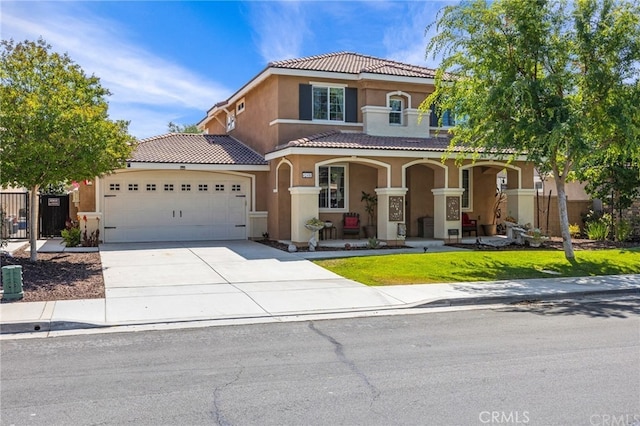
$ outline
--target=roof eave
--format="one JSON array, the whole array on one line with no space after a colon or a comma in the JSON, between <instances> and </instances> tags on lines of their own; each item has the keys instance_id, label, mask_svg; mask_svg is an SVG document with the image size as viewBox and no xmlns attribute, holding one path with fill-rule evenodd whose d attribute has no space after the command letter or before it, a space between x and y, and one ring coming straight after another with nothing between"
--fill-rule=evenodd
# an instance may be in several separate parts
<instances>
[{"instance_id":1,"label":"roof eave","mask_svg":"<svg viewBox=\"0 0 640 426\"><path fill-rule=\"evenodd\" d=\"M270 169L268 164L259 165L255 164L211 164L201 163L175 162L149 162L131 160L127 162L127 169L148 170L180 170L203 171L269 171Z\"/></svg>"},{"instance_id":2,"label":"roof eave","mask_svg":"<svg viewBox=\"0 0 640 426\"><path fill-rule=\"evenodd\" d=\"M449 159L453 159L458 158L459 152L455 152L448 153L447 149L425 149L385 148L380 147L372 148L344 148L322 147L310 147L295 146L291 147L286 147L270 152L265 155L265 160L270 161L287 156L296 155L333 155L341 157L392 157L396 158L400 157L434 159L440 159L444 156ZM499 159L500 155L480 154L481 159ZM474 159L474 152L469 152L465 155L465 159ZM527 161L526 156L516 156L516 161Z\"/></svg>"}]
</instances>

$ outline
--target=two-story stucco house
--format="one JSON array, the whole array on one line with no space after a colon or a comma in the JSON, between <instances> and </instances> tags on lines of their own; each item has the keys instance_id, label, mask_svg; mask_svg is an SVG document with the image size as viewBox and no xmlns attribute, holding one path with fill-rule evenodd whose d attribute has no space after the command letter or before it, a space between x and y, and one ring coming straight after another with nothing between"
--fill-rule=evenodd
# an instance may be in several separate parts
<instances>
[{"instance_id":1,"label":"two-story stucco house","mask_svg":"<svg viewBox=\"0 0 640 426\"><path fill-rule=\"evenodd\" d=\"M509 163L487 155L472 163L471 157L457 165L453 155L441 160L449 143L447 128L438 128L437 117L419 114L418 106L433 91L435 70L359 54L342 52L269 63L266 68L227 99L214 105L199 124L204 134L170 134L142 140L126 168L96 181L92 188L84 187L81 195L99 222L104 242L261 238L265 232L272 238L306 244L311 234L303 224L312 217L334 222L339 239L344 212L359 212L363 226L368 223L361 197L363 191L377 196L376 216L377 238L383 241L395 242L404 228L408 237L447 238L454 229L461 235L461 213L481 223L490 223L498 173L504 170L507 175L508 213L523 223L534 221L534 165L523 160ZM452 117L443 117L444 124L451 124Z\"/></svg>"}]
</instances>

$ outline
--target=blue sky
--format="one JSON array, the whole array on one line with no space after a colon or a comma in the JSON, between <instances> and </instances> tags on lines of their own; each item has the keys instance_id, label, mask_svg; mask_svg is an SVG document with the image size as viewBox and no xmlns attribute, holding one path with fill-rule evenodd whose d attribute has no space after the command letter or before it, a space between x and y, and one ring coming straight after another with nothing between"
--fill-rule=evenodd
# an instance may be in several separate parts
<instances>
[{"instance_id":1,"label":"blue sky","mask_svg":"<svg viewBox=\"0 0 640 426\"><path fill-rule=\"evenodd\" d=\"M341 51L349 51L421 65L435 67L437 62L426 58L425 48L429 37L424 28L434 20L439 9L452 2L434 1L298 1L84 1L0 1L1 39L34 40L42 36L57 52L65 52L89 74L95 74L112 93L109 98L111 118L130 120L130 134L140 138L166 133L168 121L185 124L198 122L212 105L226 98L263 70L270 61Z\"/></svg>"}]
</instances>

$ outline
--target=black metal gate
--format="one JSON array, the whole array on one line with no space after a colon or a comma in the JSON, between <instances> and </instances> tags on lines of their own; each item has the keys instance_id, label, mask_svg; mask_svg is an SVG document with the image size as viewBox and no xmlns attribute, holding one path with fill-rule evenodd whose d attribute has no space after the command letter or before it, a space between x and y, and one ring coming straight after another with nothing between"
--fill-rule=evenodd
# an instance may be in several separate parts
<instances>
[{"instance_id":1,"label":"black metal gate","mask_svg":"<svg viewBox=\"0 0 640 426\"><path fill-rule=\"evenodd\" d=\"M40 226L39 237L46 237L61 236L61 232L65 227L66 222L69 216L69 195L40 195L40 207L39 211L40 215Z\"/></svg>"},{"instance_id":2,"label":"black metal gate","mask_svg":"<svg viewBox=\"0 0 640 426\"><path fill-rule=\"evenodd\" d=\"M0 232L3 239L29 239L29 194L25 192L0 192L0 219L2 223L0 223Z\"/></svg>"}]
</instances>

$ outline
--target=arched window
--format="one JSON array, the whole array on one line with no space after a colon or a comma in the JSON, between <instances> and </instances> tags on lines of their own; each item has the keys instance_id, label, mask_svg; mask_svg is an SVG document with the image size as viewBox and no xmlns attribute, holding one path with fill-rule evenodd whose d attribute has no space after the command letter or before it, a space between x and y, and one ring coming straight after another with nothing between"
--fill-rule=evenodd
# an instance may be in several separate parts
<instances>
[{"instance_id":1,"label":"arched window","mask_svg":"<svg viewBox=\"0 0 640 426\"><path fill-rule=\"evenodd\" d=\"M389 114L389 124L398 125L403 125L402 118L403 114L404 106L403 98L397 96L393 96L389 98L389 102L388 107L392 108Z\"/></svg>"}]
</instances>

